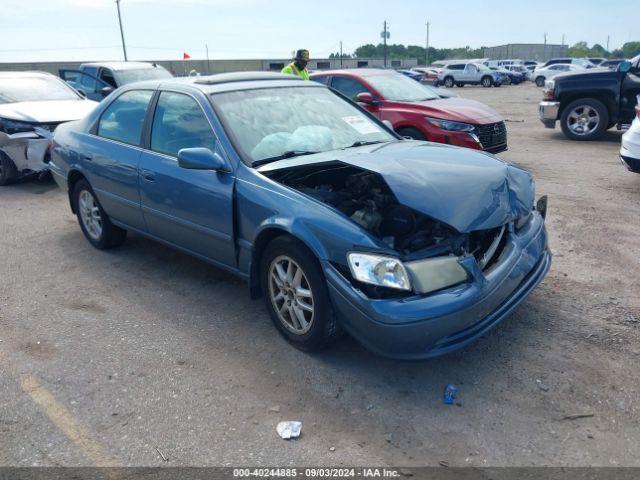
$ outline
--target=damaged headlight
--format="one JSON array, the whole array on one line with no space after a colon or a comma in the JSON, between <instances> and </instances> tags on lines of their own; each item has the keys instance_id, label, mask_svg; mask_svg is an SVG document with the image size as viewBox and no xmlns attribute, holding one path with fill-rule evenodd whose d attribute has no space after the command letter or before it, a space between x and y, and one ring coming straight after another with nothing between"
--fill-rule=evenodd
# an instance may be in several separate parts
<instances>
[{"instance_id":1,"label":"damaged headlight","mask_svg":"<svg viewBox=\"0 0 640 480\"><path fill-rule=\"evenodd\" d=\"M444 130L464 132L471 133L475 132L475 126L471 124L435 118L425 117L426 120L433 125Z\"/></svg>"},{"instance_id":2,"label":"damaged headlight","mask_svg":"<svg viewBox=\"0 0 640 480\"><path fill-rule=\"evenodd\" d=\"M379 286L403 290L412 290L407 272L402 262L396 258L374 254L358 253L352 252L347 255L351 273L355 279L362 282Z\"/></svg>"},{"instance_id":3,"label":"damaged headlight","mask_svg":"<svg viewBox=\"0 0 640 480\"><path fill-rule=\"evenodd\" d=\"M522 229L524 227L532 220L533 216L533 212L530 212L530 213L524 216L517 219L515 223L515 229L518 230Z\"/></svg>"},{"instance_id":4,"label":"damaged headlight","mask_svg":"<svg viewBox=\"0 0 640 480\"><path fill-rule=\"evenodd\" d=\"M0 118L0 131L1 131L10 135L18 133L29 132L34 131L34 126L28 122L24 122Z\"/></svg>"}]
</instances>

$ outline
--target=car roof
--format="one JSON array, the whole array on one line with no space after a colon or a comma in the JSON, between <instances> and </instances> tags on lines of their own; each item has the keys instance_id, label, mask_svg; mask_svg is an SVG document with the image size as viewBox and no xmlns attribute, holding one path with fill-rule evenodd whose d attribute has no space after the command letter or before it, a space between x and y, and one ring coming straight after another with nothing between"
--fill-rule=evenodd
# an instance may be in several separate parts
<instances>
[{"instance_id":1,"label":"car roof","mask_svg":"<svg viewBox=\"0 0 640 480\"><path fill-rule=\"evenodd\" d=\"M81 67L101 67L108 68L115 71L152 68L160 68L160 66L155 66L151 63L143 62L123 62L117 61L115 62L95 62L85 63L81 64Z\"/></svg>"},{"instance_id":2,"label":"car roof","mask_svg":"<svg viewBox=\"0 0 640 480\"><path fill-rule=\"evenodd\" d=\"M323 75L341 75L362 77L366 77L386 74L395 73L399 73L395 70L391 69L369 68L358 68L354 69L343 69L327 70L320 72L312 74L311 77Z\"/></svg>"},{"instance_id":3,"label":"car roof","mask_svg":"<svg viewBox=\"0 0 640 480\"><path fill-rule=\"evenodd\" d=\"M57 79L58 77L54 75L47 72L41 71L4 71L0 73L0 78L15 78L40 77L52 77Z\"/></svg>"},{"instance_id":4,"label":"car roof","mask_svg":"<svg viewBox=\"0 0 640 480\"><path fill-rule=\"evenodd\" d=\"M193 89L199 90L207 94L231 91L287 86L304 87L315 87L326 88L321 83L305 81L296 76L272 72L233 72L203 76L183 77L158 80L151 80L133 83L126 86L130 89L145 88L159 88L168 89L172 88Z\"/></svg>"}]
</instances>

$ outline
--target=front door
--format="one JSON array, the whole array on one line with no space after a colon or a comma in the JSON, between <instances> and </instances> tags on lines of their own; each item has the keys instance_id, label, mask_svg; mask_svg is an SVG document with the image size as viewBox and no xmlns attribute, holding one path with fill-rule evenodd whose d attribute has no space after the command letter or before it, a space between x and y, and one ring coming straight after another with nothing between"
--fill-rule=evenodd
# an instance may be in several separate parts
<instances>
[{"instance_id":1,"label":"front door","mask_svg":"<svg viewBox=\"0 0 640 480\"><path fill-rule=\"evenodd\" d=\"M60 77L71 85L75 89L84 93L87 98L97 101L101 101L103 97L101 89L108 86L108 84L89 73L80 70L66 69L60 69L59 72Z\"/></svg>"},{"instance_id":2,"label":"front door","mask_svg":"<svg viewBox=\"0 0 640 480\"><path fill-rule=\"evenodd\" d=\"M148 148L141 154L140 165L141 205L149 233L163 240L197 254L229 266L235 266L235 249L233 239L233 192L235 177L233 173L220 173L209 171L184 169L178 165L177 156L179 150L185 148L202 147L220 151L215 134L199 102L192 96L179 92L162 91L158 98L151 127Z\"/></svg>"},{"instance_id":3,"label":"front door","mask_svg":"<svg viewBox=\"0 0 640 480\"><path fill-rule=\"evenodd\" d=\"M640 59L631 68L631 70L627 73L623 79L621 87L620 110L621 110L620 119L620 123L631 123L635 115L635 109L640 93Z\"/></svg>"},{"instance_id":4,"label":"front door","mask_svg":"<svg viewBox=\"0 0 640 480\"><path fill-rule=\"evenodd\" d=\"M367 92L373 95L374 99L379 100L376 95L367 88L364 84L357 80L350 77L334 76L331 80L331 87L353 101L356 101L356 98L359 93ZM382 121L381 114L380 104L375 105L358 103L359 105L367 110Z\"/></svg>"}]
</instances>

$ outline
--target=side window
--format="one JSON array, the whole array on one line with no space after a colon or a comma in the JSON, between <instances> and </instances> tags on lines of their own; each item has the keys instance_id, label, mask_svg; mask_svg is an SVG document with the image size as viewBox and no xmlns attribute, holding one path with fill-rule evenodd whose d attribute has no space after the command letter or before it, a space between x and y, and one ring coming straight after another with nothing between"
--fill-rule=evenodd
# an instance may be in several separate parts
<instances>
[{"instance_id":1,"label":"side window","mask_svg":"<svg viewBox=\"0 0 640 480\"><path fill-rule=\"evenodd\" d=\"M104 81L105 82L109 85L117 89L117 85L113 74L109 69L102 68L100 72L100 80Z\"/></svg>"},{"instance_id":2,"label":"side window","mask_svg":"<svg viewBox=\"0 0 640 480\"><path fill-rule=\"evenodd\" d=\"M310 80L326 85L329 83L329 79L330 77L326 75L318 75L320 76L315 76Z\"/></svg>"},{"instance_id":3,"label":"side window","mask_svg":"<svg viewBox=\"0 0 640 480\"><path fill-rule=\"evenodd\" d=\"M82 73L80 77L80 85L85 91L92 92L96 92L97 86L96 78L88 74L87 74Z\"/></svg>"},{"instance_id":4,"label":"side window","mask_svg":"<svg viewBox=\"0 0 640 480\"><path fill-rule=\"evenodd\" d=\"M346 77L341 77L337 76L332 78L331 86L345 96L350 99L355 101L356 96L360 93L364 92L368 92L368 89L363 86L360 82L354 79Z\"/></svg>"},{"instance_id":5,"label":"side window","mask_svg":"<svg viewBox=\"0 0 640 480\"><path fill-rule=\"evenodd\" d=\"M144 121L149 102L154 92L149 90L132 90L124 93L111 103L103 113L99 121L97 133L99 136L119 141L133 145L139 145Z\"/></svg>"},{"instance_id":6,"label":"side window","mask_svg":"<svg viewBox=\"0 0 640 480\"><path fill-rule=\"evenodd\" d=\"M472 64L468 64L466 68L469 73L475 73L477 72L477 68L476 66Z\"/></svg>"},{"instance_id":7,"label":"side window","mask_svg":"<svg viewBox=\"0 0 640 480\"><path fill-rule=\"evenodd\" d=\"M215 151L216 143L216 138L207 119L198 103L190 96L179 93L165 91L160 94L154 115L151 134L151 149L155 151L173 156L177 156L178 151L183 148L205 147Z\"/></svg>"}]
</instances>

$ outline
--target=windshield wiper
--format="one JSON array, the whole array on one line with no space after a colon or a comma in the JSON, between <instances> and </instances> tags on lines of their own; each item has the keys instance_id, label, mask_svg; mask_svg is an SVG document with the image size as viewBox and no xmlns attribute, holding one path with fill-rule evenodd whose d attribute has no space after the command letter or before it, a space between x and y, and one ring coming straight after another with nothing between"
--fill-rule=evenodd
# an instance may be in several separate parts
<instances>
[{"instance_id":1,"label":"windshield wiper","mask_svg":"<svg viewBox=\"0 0 640 480\"><path fill-rule=\"evenodd\" d=\"M299 156L315 154L320 152L313 151L295 150L289 150L291 151L286 151L279 155L258 160L254 161L252 164L253 167L255 167L278 160L290 158Z\"/></svg>"},{"instance_id":2,"label":"windshield wiper","mask_svg":"<svg viewBox=\"0 0 640 480\"><path fill-rule=\"evenodd\" d=\"M355 142L351 145L343 148L350 148L363 146L383 143L387 143L388 142L379 140L375 141L364 141L360 140Z\"/></svg>"}]
</instances>

